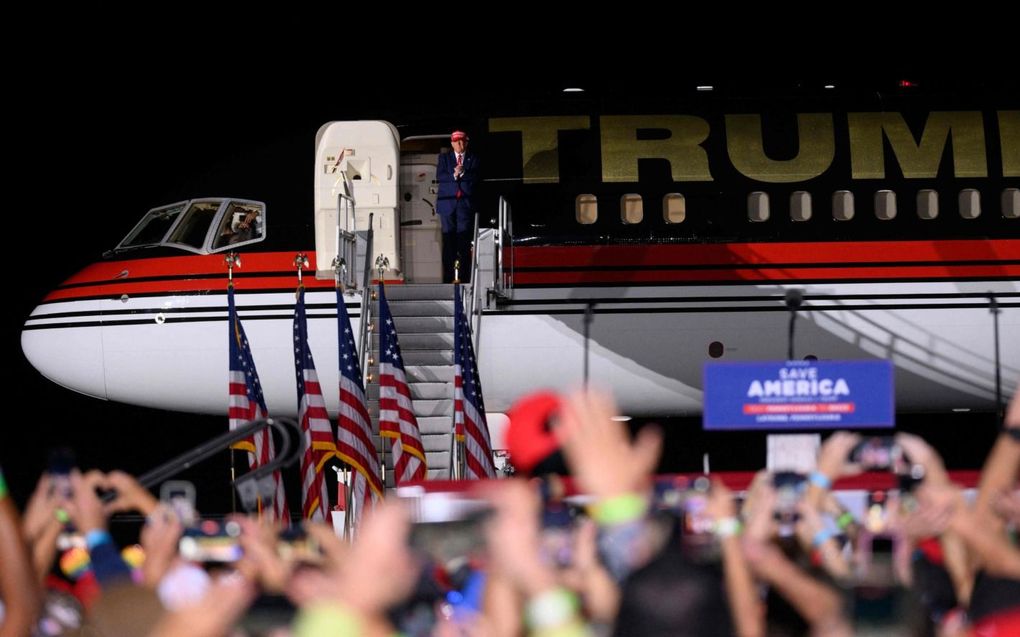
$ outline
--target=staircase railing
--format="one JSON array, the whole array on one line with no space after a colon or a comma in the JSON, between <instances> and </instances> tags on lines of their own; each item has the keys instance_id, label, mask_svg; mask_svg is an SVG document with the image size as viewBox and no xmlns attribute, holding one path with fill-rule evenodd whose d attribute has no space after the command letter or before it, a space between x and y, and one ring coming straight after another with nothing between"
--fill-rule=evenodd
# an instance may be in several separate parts
<instances>
[{"instance_id":1,"label":"staircase railing","mask_svg":"<svg viewBox=\"0 0 1020 637\"><path fill-rule=\"evenodd\" d=\"M373 227L374 213L370 213L368 230L366 236L365 262L363 267L362 288L362 293L358 339L358 350L362 373L362 380L363 386L367 386L367 379L369 374L367 337L372 318L371 313L371 276L373 241L374 232Z\"/></svg>"},{"instance_id":2,"label":"staircase railing","mask_svg":"<svg viewBox=\"0 0 1020 637\"><path fill-rule=\"evenodd\" d=\"M270 426L281 434L281 444L273 460L233 480L232 484L237 490L244 508L251 513L256 509L259 497L271 500L275 493L275 482L272 477L274 472L294 462L301 453L301 446L294 442L300 438L297 422L288 418L266 418L251 422L213 438L139 476L137 480L143 487L151 488L240 441Z\"/></svg>"}]
</instances>

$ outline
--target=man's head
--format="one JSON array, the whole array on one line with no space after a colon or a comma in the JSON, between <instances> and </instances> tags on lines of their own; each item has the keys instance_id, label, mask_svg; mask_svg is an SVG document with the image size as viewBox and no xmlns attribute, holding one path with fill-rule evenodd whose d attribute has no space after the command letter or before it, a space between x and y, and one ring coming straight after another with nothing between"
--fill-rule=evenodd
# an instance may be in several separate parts
<instances>
[{"instance_id":1,"label":"man's head","mask_svg":"<svg viewBox=\"0 0 1020 637\"><path fill-rule=\"evenodd\" d=\"M451 144L455 153L463 153L467 147L469 139L466 133L458 130L453 132L451 135Z\"/></svg>"}]
</instances>

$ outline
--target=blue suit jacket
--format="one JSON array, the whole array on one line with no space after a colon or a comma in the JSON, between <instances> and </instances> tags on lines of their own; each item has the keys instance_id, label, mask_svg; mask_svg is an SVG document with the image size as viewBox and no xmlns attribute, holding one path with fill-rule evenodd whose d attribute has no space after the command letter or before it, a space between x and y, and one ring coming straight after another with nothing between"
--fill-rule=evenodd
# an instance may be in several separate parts
<instances>
[{"instance_id":1,"label":"blue suit jacket","mask_svg":"<svg viewBox=\"0 0 1020 637\"><path fill-rule=\"evenodd\" d=\"M453 172L456 165L456 155L452 152L440 154L438 158L436 179L438 183L438 192L436 206L436 212L440 215L451 215L457 213L473 215L474 207L472 200L478 175L479 158L473 153L469 151L464 154L464 171L460 179L454 179ZM458 200L457 196L458 192L462 193Z\"/></svg>"}]
</instances>

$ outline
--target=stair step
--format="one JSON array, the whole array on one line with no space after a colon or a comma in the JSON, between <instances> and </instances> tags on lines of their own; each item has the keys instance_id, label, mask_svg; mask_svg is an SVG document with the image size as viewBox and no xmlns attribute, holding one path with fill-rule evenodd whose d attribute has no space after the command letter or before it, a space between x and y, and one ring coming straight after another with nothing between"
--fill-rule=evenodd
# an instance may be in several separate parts
<instances>
[{"instance_id":1,"label":"stair step","mask_svg":"<svg viewBox=\"0 0 1020 637\"><path fill-rule=\"evenodd\" d=\"M451 397L446 399L430 400L412 400L412 410L416 418L422 417L443 416L448 416L452 414L453 408L453 401ZM378 400L367 400L367 405L370 413L377 413L378 409Z\"/></svg>"},{"instance_id":2,"label":"stair step","mask_svg":"<svg viewBox=\"0 0 1020 637\"><path fill-rule=\"evenodd\" d=\"M395 319L398 335L403 339L404 334L421 333L453 333L454 329L454 320L452 315L448 316L397 316Z\"/></svg>"},{"instance_id":3,"label":"stair step","mask_svg":"<svg viewBox=\"0 0 1020 637\"><path fill-rule=\"evenodd\" d=\"M449 451L450 447L451 435L448 433L443 434L423 435L422 438L422 445L427 453Z\"/></svg>"},{"instance_id":4,"label":"stair step","mask_svg":"<svg viewBox=\"0 0 1020 637\"><path fill-rule=\"evenodd\" d=\"M430 382L454 383L454 368L452 364L410 364L405 361L405 375L409 383Z\"/></svg>"},{"instance_id":5,"label":"stair step","mask_svg":"<svg viewBox=\"0 0 1020 637\"><path fill-rule=\"evenodd\" d=\"M454 292L452 284L405 284L401 285L387 286L385 290L388 301L407 300L452 300Z\"/></svg>"},{"instance_id":6,"label":"stair step","mask_svg":"<svg viewBox=\"0 0 1020 637\"><path fill-rule=\"evenodd\" d=\"M411 351L452 350L455 336L452 332L446 333L401 333L398 325L398 339L401 351L405 354ZM380 338L378 334L372 333L372 351L378 351Z\"/></svg>"},{"instance_id":7,"label":"stair step","mask_svg":"<svg viewBox=\"0 0 1020 637\"><path fill-rule=\"evenodd\" d=\"M410 301L390 302L391 315L396 318L401 317L453 317L454 302L451 300L447 301L435 300L410 300ZM379 317L377 302L373 307L373 317Z\"/></svg>"},{"instance_id":8,"label":"stair step","mask_svg":"<svg viewBox=\"0 0 1020 637\"><path fill-rule=\"evenodd\" d=\"M403 360L404 366L420 366L424 365L428 366L443 365L452 366L454 362L454 353L452 349L447 351L423 350L410 350L404 351L402 347Z\"/></svg>"},{"instance_id":9,"label":"stair step","mask_svg":"<svg viewBox=\"0 0 1020 637\"><path fill-rule=\"evenodd\" d=\"M410 376L408 385L412 396L412 400L439 400L452 398L454 390L452 382L427 382L411 380ZM377 403L379 395L379 388L378 384L370 384L366 390L366 399Z\"/></svg>"},{"instance_id":10,"label":"stair step","mask_svg":"<svg viewBox=\"0 0 1020 637\"><path fill-rule=\"evenodd\" d=\"M417 419L419 425L419 429L423 435L428 435L449 434L452 430L453 422L451 416L425 416Z\"/></svg>"}]
</instances>

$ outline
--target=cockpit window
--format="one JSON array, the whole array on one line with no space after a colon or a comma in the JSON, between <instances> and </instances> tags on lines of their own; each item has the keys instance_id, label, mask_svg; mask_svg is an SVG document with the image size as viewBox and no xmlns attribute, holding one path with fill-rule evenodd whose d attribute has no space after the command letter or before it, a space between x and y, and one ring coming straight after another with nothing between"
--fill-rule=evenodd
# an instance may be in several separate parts
<instances>
[{"instance_id":1,"label":"cockpit window","mask_svg":"<svg viewBox=\"0 0 1020 637\"><path fill-rule=\"evenodd\" d=\"M236 247L264 241L266 234L266 206L263 202L241 199L204 198L179 202L150 210L113 252L116 253L149 247L164 246L202 254L230 250Z\"/></svg>"},{"instance_id":2,"label":"cockpit window","mask_svg":"<svg viewBox=\"0 0 1020 637\"><path fill-rule=\"evenodd\" d=\"M231 202L221 219L218 230L213 238L212 249L216 250L228 246L234 246L260 240L264 234L264 208L259 204L244 202Z\"/></svg>"},{"instance_id":3,"label":"cockpit window","mask_svg":"<svg viewBox=\"0 0 1020 637\"><path fill-rule=\"evenodd\" d=\"M181 212L185 209L186 203L182 202L150 210L144 218L122 242L120 248L136 247L159 244L163 239Z\"/></svg>"},{"instance_id":4,"label":"cockpit window","mask_svg":"<svg viewBox=\"0 0 1020 637\"><path fill-rule=\"evenodd\" d=\"M186 245L200 250L204 245L206 236L210 226L222 202L218 201L204 202L193 202L168 239L168 243Z\"/></svg>"}]
</instances>

